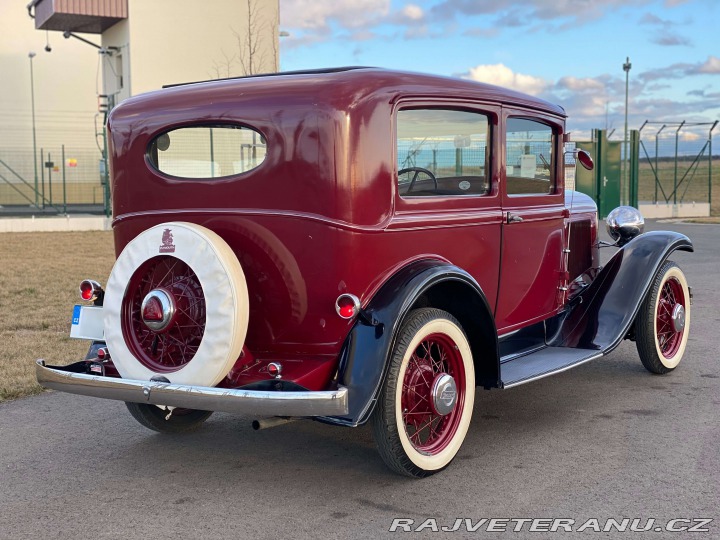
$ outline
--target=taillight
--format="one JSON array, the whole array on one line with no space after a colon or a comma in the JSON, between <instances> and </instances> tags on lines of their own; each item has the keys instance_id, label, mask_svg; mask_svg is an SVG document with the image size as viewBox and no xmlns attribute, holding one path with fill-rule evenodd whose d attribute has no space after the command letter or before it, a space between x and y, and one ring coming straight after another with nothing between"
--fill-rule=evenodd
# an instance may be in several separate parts
<instances>
[{"instance_id":1,"label":"taillight","mask_svg":"<svg viewBox=\"0 0 720 540\"><path fill-rule=\"evenodd\" d=\"M336 311L341 318L346 319L350 319L356 316L360 310L360 301L357 296L350 294L344 294L339 296L336 302Z\"/></svg>"},{"instance_id":2,"label":"taillight","mask_svg":"<svg viewBox=\"0 0 720 540\"><path fill-rule=\"evenodd\" d=\"M278 362L272 362L268 364L267 369L269 375L276 379L281 379L282 365Z\"/></svg>"},{"instance_id":3,"label":"taillight","mask_svg":"<svg viewBox=\"0 0 720 540\"><path fill-rule=\"evenodd\" d=\"M102 286L97 282L93 280L88 280L86 279L81 282L79 290L81 299L87 301L93 301L99 297L103 292Z\"/></svg>"}]
</instances>

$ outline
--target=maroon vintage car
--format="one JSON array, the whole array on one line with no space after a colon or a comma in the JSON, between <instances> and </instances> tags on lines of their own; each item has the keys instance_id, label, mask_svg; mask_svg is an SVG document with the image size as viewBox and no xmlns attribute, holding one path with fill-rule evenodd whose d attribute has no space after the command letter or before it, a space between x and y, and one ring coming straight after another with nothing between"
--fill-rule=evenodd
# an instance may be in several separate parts
<instances>
[{"instance_id":1,"label":"maroon vintage car","mask_svg":"<svg viewBox=\"0 0 720 540\"><path fill-rule=\"evenodd\" d=\"M675 249L693 251L689 239L673 232L642 233L642 217L633 209L621 206L607 220L619 251L601 268L596 204L585 195L565 190L565 114L563 108L529 96L472 81L370 68L347 68L240 78L179 85L129 99L114 109L108 121L116 262L105 288L90 280L82 281L81 296L89 304L75 307L71 336L94 340L86 359L63 368L38 361L37 380L49 388L124 401L138 422L157 431L174 432L197 428L214 410L254 415L259 428L302 417L349 427L371 422L381 457L396 472L421 478L445 468L457 454L470 424L476 388L510 388L606 355L625 338L636 339L641 361L653 374L673 371L683 355L688 337L691 293L681 270L667 258ZM591 168L592 159L580 152L579 161Z\"/></svg>"}]
</instances>

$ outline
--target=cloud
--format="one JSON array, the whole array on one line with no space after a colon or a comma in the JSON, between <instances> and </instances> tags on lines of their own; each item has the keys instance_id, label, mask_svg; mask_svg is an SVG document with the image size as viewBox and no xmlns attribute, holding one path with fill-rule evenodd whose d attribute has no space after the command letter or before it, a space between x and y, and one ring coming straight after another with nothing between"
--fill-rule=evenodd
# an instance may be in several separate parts
<instances>
[{"instance_id":1,"label":"cloud","mask_svg":"<svg viewBox=\"0 0 720 540\"><path fill-rule=\"evenodd\" d=\"M568 113L568 130L587 132L591 129L606 126L611 129L622 125L624 113L625 85L625 76L602 74L595 77L583 77L565 76L553 81L531 74L517 73L504 64L477 65L459 76L465 78L497 85L534 95L553 103L561 104ZM630 81L629 125L637 129L645 120L680 121L698 121L709 111L720 109L720 92L693 91L688 94L691 99L685 101L654 97L654 92L660 89L668 89L669 85L651 80L636 78ZM699 73L703 69L712 71L720 68L717 57L709 57L707 61L694 64L685 64L672 70Z\"/></svg>"},{"instance_id":2,"label":"cloud","mask_svg":"<svg viewBox=\"0 0 720 540\"><path fill-rule=\"evenodd\" d=\"M439 34L430 32L427 26L426 13L422 7L413 3L408 3L397 9L391 9L391 0L337 0L329 1L307 0L282 0L280 15L282 28L291 30L291 36L283 41L283 46L287 48L295 48L325 41L340 36L343 40L356 41L365 41L383 36L379 29L383 24L403 28L405 33L395 31L395 35L409 39L425 37L435 37Z\"/></svg>"},{"instance_id":3,"label":"cloud","mask_svg":"<svg viewBox=\"0 0 720 540\"><path fill-rule=\"evenodd\" d=\"M706 90L714 88L711 86L707 86L701 89L695 89L687 92L687 95L696 97L712 99L716 100L720 100L720 91L710 92Z\"/></svg>"},{"instance_id":4,"label":"cloud","mask_svg":"<svg viewBox=\"0 0 720 540\"><path fill-rule=\"evenodd\" d=\"M349 35L349 39L357 42L368 41L376 39L379 37L378 34L370 30L361 28L357 30L350 33Z\"/></svg>"},{"instance_id":5,"label":"cloud","mask_svg":"<svg viewBox=\"0 0 720 540\"><path fill-rule=\"evenodd\" d=\"M682 36L676 34L668 33L663 33L662 35L658 36L652 40L653 43L664 46L689 46L693 43L688 39Z\"/></svg>"},{"instance_id":6,"label":"cloud","mask_svg":"<svg viewBox=\"0 0 720 540\"><path fill-rule=\"evenodd\" d=\"M705 62L694 63L677 63L661 68L646 71L639 74L639 78L645 81L650 81L662 79L677 79L686 77L686 76L707 74L712 75L720 75L720 57L710 55Z\"/></svg>"},{"instance_id":7,"label":"cloud","mask_svg":"<svg viewBox=\"0 0 720 540\"><path fill-rule=\"evenodd\" d=\"M606 86L605 82L596 78L578 78L570 76L560 78L556 86L559 88L563 88L575 92L599 91L605 88Z\"/></svg>"},{"instance_id":8,"label":"cloud","mask_svg":"<svg viewBox=\"0 0 720 540\"><path fill-rule=\"evenodd\" d=\"M652 13L646 12L640 19L638 22L643 25L649 25L662 26L666 25L670 23L670 21L664 20Z\"/></svg>"},{"instance_id":9,"label":"cloud","mask_svg":"<svg viewBox=\"0 0 720 540\"><path fill-rule=\"evenodd\" d=\"M442 19L482 15L498 15L501 22L507 25L529 24L539 19L544 21L553 20L573 21L577 24L600 18L610 10L631 5L642 5L648 3L648 0L619 0L589 1L578 2L577 0L444 0L431 8L433 15Z\"/></svg>"},{"instance_id":10,"label":"cloud","mask_svg":"<svg viewBox=\"0 0 720 540\"><path fill-rule=\"evenodd\" d=\"M533 95L538 95L548 88L549 84L546 80L538 77L513 72L510 68L501 63L500 64L484 65L480 65L470 68L468 72L462 75L464 78L514 89L519 91Z\"/></svg>"},{"instance_id":11,"label":"cloud","mask_svg":"<svg viewBox=\"0 0 720 540\"><path fill-rule=\"evenodd\" d=\"M462 35L472 37L476 37L489 38L497 36L500 31L496 28L488 28L476 27L464 31Z\"/></svg>"},{"instance_id":12,"label":"cloud","mask_svg":"<svg viewBox=\"0 0 720 540\"><path fill-rule=\"evenodd\" d=\"M651 42L663 46L688 46L692 45L691 40L679 34L674 30L677 25L676 21L666 20L661 18L652 13L646 13L638 20L638 24L655 27L650 32Z\"/></svg>"},{"instance_id":13,"label":"cloud","mask_svg":"<svg viewBox=\"0 0 720 540\"><path fill-rule=\"evenodd\" d=\"M710 74L720 74L720 57L710 55L704 63L697 68L697 73Z\"/></svg>"},{"instance_id":14,"label":"cloud","mask_svg":"<svg viewBox=\"0 0 720 540\"><path fill-rule=\"evenodd\" d=\"M399 11L404 17L410 20L415 21L421 21L424 17L424 12L422 8L414 4L409 4L405 6Z\"/></svg>"},{"instance_id":15,"label":"cloud","mask_svg":"<svg viewBox=\"0 0 720 540\"><path fill-rule=\"evenodd\" d=\"M285 28L316 29L329 27L332 20L346 28L356 28L370 25L390 12L390 0L335 0L328 2L313 0L289 0L283 2L280 12L281 20L281 26Z\"/></svg>"}]
</instances>

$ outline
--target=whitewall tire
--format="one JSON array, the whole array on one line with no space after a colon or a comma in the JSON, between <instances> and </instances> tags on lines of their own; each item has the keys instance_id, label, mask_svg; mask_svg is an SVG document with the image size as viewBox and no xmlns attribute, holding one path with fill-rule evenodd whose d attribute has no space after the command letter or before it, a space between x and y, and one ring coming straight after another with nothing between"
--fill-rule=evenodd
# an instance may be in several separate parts
<instances>
[{"instance_id":1,"label":"whitewall tire","mask_svg":"<svg viewBox=\"0 0 720 540\"><path fill-rule=\"evenodd\" d=\"M248 293L244 273L233 251L223 239L207 228L187 222L168 222L150 228L129 242L116 261L107 284L103 305L105 338L115 366L123 378L145 380L163 376L175 384L213 386L223 379L240 355L246 335L248 322ZM152 292L170 300L172 309L162 310L164 328L158 331L148 327L147 312L141 309Z\"/></svg>"},{"instance_id":2,"label":"whitewall tire","mask_svg":"<svg viewBox=\"0 0 720 540\"><path fill-rule=\"evenodd\" d=\"M652 373L665 374L677 367L684 355L688 340L691 318L690 292L684 273L673 261L667 261L660 269L654 280L650 290L640 309L636 322L636 345L643 365Z\"/></svg>"},{"instance_id":3,"label":"whitewall tire","mask_svg":"<svg viewBox=\"0 0 720 540\"><path fill-rule=\"evenodd\" d=\"M381 394L371 419L375 438L382 458L389 467L400 474L422 478L435 473L449 465L461 447L470 425L475 393L475 375L472 355L468 341L458 321L447 312L430 307L412 311L400 330L390 361L389 371Z\"/></svg>"}]
</instances>

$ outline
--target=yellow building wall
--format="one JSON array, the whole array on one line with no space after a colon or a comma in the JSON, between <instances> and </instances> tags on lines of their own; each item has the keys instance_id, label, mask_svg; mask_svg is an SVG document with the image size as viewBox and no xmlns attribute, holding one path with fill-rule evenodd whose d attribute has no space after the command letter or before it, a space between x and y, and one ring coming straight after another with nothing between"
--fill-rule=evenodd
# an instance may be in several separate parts
<instances>
[{"instance_id":1,"label":"yellow building wall","mask_svg":"<svg viewBox=\"0 0 720 540\"><path fill-rule=\"evenodd\" d=\"M255 47L253 73L277 71L279 5L277 0L128 0L129 18L114 25L103 34L79 34L85 38L104 47L117 47L111 54L99 54L98 50L73 38L64 39L61 32L37 30L26 9L28 0L0 0L0 158L30 184L34 184L34 176L29 51L36 52L33 62L36 119L38 178L44 171L41 161L50 157L56 166L61 165L61 147L66 146L66 163L73 162L65 171L68 185L80 186L71 199L78 202L102 203L99 159L103 118L98 112L98 94L111 94L116 104L130 96L157 89L167 84L245 75L249 66L247 37L249 32ZM25 204L35 196L27 186L21 185L24 195L14 188L23 183L0 163L0 172L8 181L0 179L0 205ZM61 172L55 169L53 178L56 199ZM44 51L48 39L52 52ZM89 190L88 183L98 184Z\"/></svg>"},{"instance_id":2,"label":"yellow building wall","mask_svg":"<svg viewBox=\"0 0 720 540\"><path fill-rule=\"evenodd\" d=\"M118 59L104 59L104 71L108 92L117 94L119 101L129 96L161 88L163 85L243 75L253 73L276 72L279 64L278 51L278 31L279 9L278 0L216 0L206 3L199 3L195 0L128 0L129 18L106 31L102 37L104 47L119 47L120 64L124 68L122 89L117 84ZM248 40L248 32L255 50L251 62Z\"/></svg>"}]
</instances>

